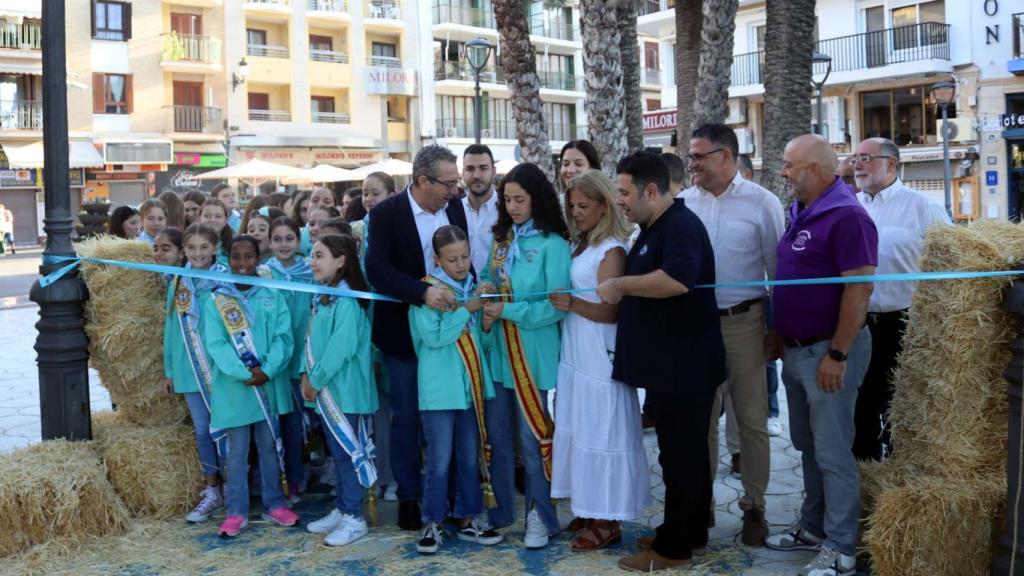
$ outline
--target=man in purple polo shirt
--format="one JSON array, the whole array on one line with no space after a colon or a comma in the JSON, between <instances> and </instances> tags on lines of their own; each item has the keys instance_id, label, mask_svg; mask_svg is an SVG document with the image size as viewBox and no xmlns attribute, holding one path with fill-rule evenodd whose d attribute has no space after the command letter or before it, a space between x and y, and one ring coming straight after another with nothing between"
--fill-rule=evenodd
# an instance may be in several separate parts
<instances>
[{"instance_id":1,"label":"man in purple polo shirt","mask_svg":"<svg viewBox=\"0 0 1024 576\"><path fill-rule=\"evenodd\" d=\"M854 437L854 411L858 391L870 361L870 333L864 326L872 283L778 286L773 289L774 323L776 350L784 345L782 376L789 404L790 430L794 447L801 452L805 492L800 518L787 532L770 537L767 546L782 550L816 550L819 554L799 573L816 576L847 576L856 573L855 551L860 511L860 484L857 466L851 450ZM872 275L877 264L877 230L872 220L859 203L852 189L836 175L837 158L826 140L816 135L804 135L791 140L785 148L782 176L786 178L796 198L790 208L790 225L779 243L776 280Z\"/></svg>"}]
</instances>

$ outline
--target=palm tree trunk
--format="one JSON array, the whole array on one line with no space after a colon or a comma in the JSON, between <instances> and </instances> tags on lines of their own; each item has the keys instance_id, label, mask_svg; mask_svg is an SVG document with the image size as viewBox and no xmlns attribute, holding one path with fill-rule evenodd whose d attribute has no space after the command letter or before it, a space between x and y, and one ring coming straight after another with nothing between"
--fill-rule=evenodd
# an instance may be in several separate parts
<instances>
[{"instance_id":1,"label":"palm tree trunk","mask_svg":"<svg viewBox=\"0 0 1024 576\"><path fill-rule=\"evenodd\" d=\"M701 37L703 24L702 9L703 0L680 0L675 3L676 45L675 57L677 93L677 154L684 158L688 153L688 145L693 126L694 108L701 48Z\"/></svg>"},{"instance_id":2,"label":"palm tree trunk","mask_svg":"<svg viewBox=\"0 0 1024 576\"><path fill-rule=\"evenodd\" d=\"M738 0L705 0L703 6L703 22L701 34L701 49L695 96L693 126L699 126L706 123L723 123L728 114L728 91L730 82L735 23Z\"/></svg>"},{"instance_id":3,"label":"palm tree trunk","mask_svg":"<svg viewBox=\"0 0 1024 576\"><path fill-rule=\"evenodd\" d=\"M549 138L544 125L542 102L539 95L540 83L536 70L536 54L529 38L529 28L522 0L494 0L493 4L500 45L500 64L504 70L510 94L518 142L522 150L523 161L537 164L554 183L555 175Z\"/></svg>"},{"instance_id":4,"label":"palm tree trunk","mask_svg":"<svg viewBox=\"0 0 1024 576\"><path fill-rule=\"evenodd\" d=\"M762 142L762 168L760 178L761 185L775 193L787 204L786 181L779 175L782 165L783 150L788 141L797 136L808 133L811 121L811 101L812 56L814 45L815 0L789 0L785 2L767 2L767 9L764 68L765 90L763 113L764 131Z\"/></svg>"},{"instance_id":5,"label":"palm tree trunk","mask_svg":"<svg viewBox=\"0 0 1024 576\"><path fill-rule=\"evenodd\" d=\"M586 0L581 3L581 23L586 94L584 105L588 121L588 131L599 155L603 169L607 172L614 173L614 166L627 152L627 132L625 120L625 98L623 86L623 71L620 50L620 36L618 20L618 5L623 0Z\"/></svg>"},{"instance_id":6,"label":"palm tree trunk","mask_svg":"<svg viewBox=\"0 0 1024 576\"><path fill-rule=\"evenodd\" d=\"M623 83L625 102L625 120L627 128L627 152L634 152L643 149L643 114L642 95L640 87L641 79L641 70L637 27L638 7L638 0L625 0L620 5L618 11L618 19L620 31L620 49L623 72Z\"/></svg>"}]
</instances>

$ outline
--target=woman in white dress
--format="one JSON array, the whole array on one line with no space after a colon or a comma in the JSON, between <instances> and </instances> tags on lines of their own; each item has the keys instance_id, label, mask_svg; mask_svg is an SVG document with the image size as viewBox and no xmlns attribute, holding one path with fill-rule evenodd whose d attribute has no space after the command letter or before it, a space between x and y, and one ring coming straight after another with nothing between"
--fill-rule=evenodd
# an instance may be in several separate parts
<instances>
[{"instance_id":1,"label":"woman in white dress","mask_svg":"<svg viewBox=\"0 0 1024 576\"><path fill-rule=\"evenodd\" d=\"M569 544L574 551L596 550L621 540L620 521L634 519L650 502L649 468L642 440L640 409L635 390L611 379L616 327L616 306L603 303L594 291L549 296L555 307L570 312L563 322L561 356L557 386L551 494L554 498L570 497L575 526L581 529ZM623 275L625 263L625 243L629 235L626 222L614 204L615 189L611 179L594 169L571 181L565 203L566 216L574 243L571 276L573 289L596 287L601 281Z\"/></svg>"}]
</instances>

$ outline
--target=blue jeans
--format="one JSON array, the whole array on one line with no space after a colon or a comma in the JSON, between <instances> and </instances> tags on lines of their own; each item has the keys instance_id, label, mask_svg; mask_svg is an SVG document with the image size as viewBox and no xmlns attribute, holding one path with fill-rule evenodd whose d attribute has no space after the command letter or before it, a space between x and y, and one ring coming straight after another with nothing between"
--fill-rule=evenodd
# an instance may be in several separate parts
<instances>
[{"instance_id":1,"label":"blue jeans","mask_svg":"<svg viewBox=\"0 0 1024 576\"><path fill-rule=\"evenodd\" d=\"M287 505L280 484L280 471L273 436L268 425L263 421L253 424L227 429L228 454L227 459L226 514L248 516L249 508L248 464L250 437L254 437L259 466L261 493L264 510L268 512Z\"/></svg>"},{"instance_id":2,"label":"blue jeans","mask_svg":"<svg viewBox=\"0 0 1024 576\"><path fill-rule=\"evenodd\" d=\"M210 433L210 414L199 392L184 394L185 399L193 421L198 453L204 476L210 477L219 474L221 470L221 463L214 443Z\"/></svg>"},{"instance_id":3,"label":"blue jeans","mask_svg":"<svg viewBox=\"0 0 1024 576\"><path fill-rule=\"evenodd\" d=\"M776 360L766 362L766 376L768 397L769 413L769 418L777 418L779 415L779 405L777 395L779 384L778 372Z\"/></svg>"},{"instance_id":4,"label":"blue jeans","mask_svg":"<svg viewBox=\"0 0 1024 576\"><path fill-rule=\"evenodd\" d=\"M281 432L284 449L285 476L290 488L301 484L304 476L304 438L302 406L297 406L290 413L279 416Z\"/></svg>"},{"instance_id":5,"label":"blue jeans","mask_svg":"<svg viewBox=\"0 0 1024 576\"><path fill-rule=\"evenodd\" d=\"M365 489L360 484L350 457L330 432L325 422L323 427L334 465L336 486L335 487L335 507L344 514L348 514L358 519L363 517L362 504ZM347 419L354 430L359 431L359 416L346 414Z\"/></svg>"},{"instance_id":6,"label":"blue jeans","mask_svg":"<svg viewBox=\"0 0 1024 576\"><path fill-rule=\"evenodd\" d=\"M390 375L392 413L390 443L390 457L393 476L397 483L397 496L400 502L410 501L417 502L421 495L420 448L420 418L418 404L418 396L417 361L402 359L389 355L384 355Z\"/></svg>"},{"instance_id":7,"label":"blue jeans","mask_svg":"<svg viewBox=\"0 0 1024 576\"><path fill-rule=\"evenodd\" d=\"M785 349L782 377L788 399L790 432L794 447L801 452L805 491L805 497L801 511L801 528L824 539L824 544L847 555L855 555L860 509L860 481L856 461L851 450L854 437L854 413L858 391L870 361L871 343L870 333L865 327L856 338L850 351L842 389L835 393L825 393L818 385L818 368L831 346L828 340L803 347Z\"/></svg>"},{"instance_id":8,"label":"blue jeans","mask_svg":"<svg viewBox=\"0 0 1024 576\"><path fill-rule=\"evenodd\" d=\"M391 410L390 393L383 393L378 388L378 399L379 407L373 416L374 441L376 446L376 465L378 473L378 480L377 485L383 488L390 484L393 478L391 467L391 443L390 439L391 429Z\"/></svg>"},{"instance_id":9,"label":"blue jeans","mask_svg":"<svg viewBox=\"0 0 1024 576\"><path fill-rule=\"evenodd\" d=\"M449 473L454 458L455 491L456 499L454 515L458 518L472 518L483 510L479 463L479 448L478 431L475 411L470 408L462 410L439 410L421 411L421 418L426 444L426 472L424 484L423 515L424 522L442 523L448 515Z\"/></svg>"}]
</instances>

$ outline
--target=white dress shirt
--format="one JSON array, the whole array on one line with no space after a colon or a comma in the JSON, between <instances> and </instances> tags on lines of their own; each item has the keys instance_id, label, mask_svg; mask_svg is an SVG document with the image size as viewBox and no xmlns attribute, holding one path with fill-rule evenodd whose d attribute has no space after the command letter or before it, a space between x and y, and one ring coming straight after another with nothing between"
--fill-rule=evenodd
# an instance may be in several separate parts
<instances>
[{"instance_id":1,"label":"white dress shirt","mask_svg":"<svg viewBox=\"0 0 1024 576\"><path fill-rule=\"evenodd\" d=\"M481 205L478 212L470 205L468 193L462 200L467 219L468 232L472 264L478 277L484 269L490 256L490 248L493 237L492 229L498 219L498 194L493 189L491 197Z\"/></svg>"},{"instance_id":2,"label":"white dress shirt","mask_svg":"<svg viewBox=\"0 0 1024 576\"><path fill-rule=\"evenodd\" d=\"M776 276L777 247L784 230L784 217L781 202L774 194L755 183L745 179L738 173L719 197L697 186L693 186L681 192L677 197L685 200L687 207L697 214L706 228L715 256L716 281L720 283L770 280ZM765 297L769 293L766 287L730 287L715 289L718 309L727 309L746 301Z\"/></svg>"},{"instance_id":3,"label":"white dress shirt","mask_svg":"<svg viewBox=\"0 0 1024 576\"><path fill-rule=\"evenodd\" d=\"M876 273L882 274L919 272L923 241L928 228L935 223L950 224L950 220L943 207L920 192L906 186L897 178L891 185L873 196L865 192L857 193L858 199L875 223L878 231L878 265ZM917 282L876 282L869 303L869 312L878 313L898 311L909 308Z\"/></svg>"},{"instance_id":4,"label":"white dress shirt","mask_svg":"<svg viewBox=\"0 0 1024 576\"><path fill-rule=\"evenodd\" d=\"M436 230L450 223L446 212L444 208L432 213L422 208L414 198L410 187L407 192L422 249L424 261L424 268L428 276L436 269L432 244L433 235Z\"/></svg>"}]
</instances>

